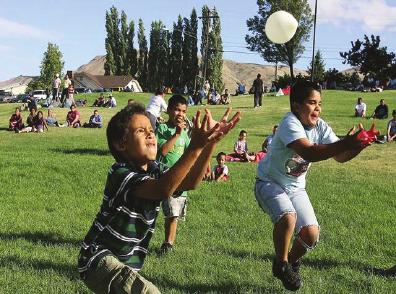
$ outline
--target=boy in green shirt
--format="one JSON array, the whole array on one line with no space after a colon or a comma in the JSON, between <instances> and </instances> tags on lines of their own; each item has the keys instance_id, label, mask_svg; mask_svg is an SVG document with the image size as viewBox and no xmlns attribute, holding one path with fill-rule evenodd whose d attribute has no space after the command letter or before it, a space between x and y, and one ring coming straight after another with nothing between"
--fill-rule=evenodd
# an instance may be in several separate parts
<instances>
[{"instance_id":1,"label":"boy in green shirt","mask_svg":"<svg viewBox=\"0 0 396 294\"><path fill-rule=\"evenodd\" d=\"M182 95L174 95L169 99L167 111L169 118L167 122L158 126L156 130L156 134L158 145L158 151L157 158L163 165L170 168L178 161L185 151L190 142L190 139L186 130L187 126L186 121L187 101ZM164 254L171 250L175 241L178 219L183 219L186 214L187 202L186 197L188 192L182 191L175 191L175 193L170 197L162 202L162 207L165 218L165 240L161 246L160 253Z\"/></svg>"}]
</instances>

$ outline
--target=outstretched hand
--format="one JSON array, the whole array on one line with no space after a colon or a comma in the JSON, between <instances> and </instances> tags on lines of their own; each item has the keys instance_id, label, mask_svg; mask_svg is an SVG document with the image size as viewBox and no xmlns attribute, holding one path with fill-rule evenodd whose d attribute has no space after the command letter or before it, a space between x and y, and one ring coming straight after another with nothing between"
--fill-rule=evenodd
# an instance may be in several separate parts
<instances>
[{"instance_id":1,"label":"outstretched hand","mask_svg":"<svg viewBox=\"0 0 396 294\"><path fill-rule=\"evenodd\" d=\"M214 125L219 124L219 130L225 135L239 122L240 118L240 112L238 111L234 114L232 118L228 120L228 117L233 108L229 107L219 121L217 121L212 117L211 112L207 109L205 109L205 112L208 117L208 121L209 127L213 127Z\"/></svg>"},{"instance_id":2,"label":"outstretched hand","mask_svg":"<svg viewBox=\"0 0 396 294\"><path fill-rule=\"evenodd\" d=\"M359 123L358 128L357 130L355 126L349 130L349 131L345 139L348 143L351 148L353 149L360 148L364 148L372 144L377 138L376 136L380 133L375 129L375 127L374 123L370 129L370 130L366 131L361 123Z\"/></svg>"},{"instance_id":3,"label":"outstretched hand","mask_svg":"<svg viewBox=\"0 0 396 294\"><path fill-rule=\"evenodd\" d=\"M201 122L201 112L197 111L196 115L193 119L193 127L191 141L190 145L201 148L202 147L209 143L215 143L219 141L237 124L240 119L240 112L236 112L232 118L228 120L229 113L231 112L231 108L228 108L223 116L219 122L213 119L210 111L205 108L205 114Z\"/></svg>"}]
</instances>

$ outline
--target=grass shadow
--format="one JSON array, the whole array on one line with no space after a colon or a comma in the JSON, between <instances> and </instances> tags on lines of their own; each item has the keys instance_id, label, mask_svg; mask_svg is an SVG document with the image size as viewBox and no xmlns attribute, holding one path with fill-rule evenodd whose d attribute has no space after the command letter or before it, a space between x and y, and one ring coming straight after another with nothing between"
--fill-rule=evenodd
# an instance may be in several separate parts
<instances>
[{"instance_id":1,"label":"grass shadow","mask_svg":"<svg viewBox=\"0 0 396 294\"><path fill-rule=\"evenodd\" d=\"M0 266L7 269L14 268L19 268L28 270L33 269L39 272L45 271L52 270L60 274L60 275L68 277L71 280L79 280L79 277L77 269L77 265L73 266L68 264L57 263L49 261L37 260L29 260L25 259L15 256L0 256Z\"/></svg>"},{"instance_id":2,"label":"grass shadow","mask_svg":"<svg viewBox=\"0 0 396 294\"><path fill-rule=\"evenodd\" d=\"M0 240L12 241L19 239L23 239L34 244L48 245L51 246L74 247L79 247L81 244L81 240L66 239L58 235L53 233L33 232L11 233L6 233L0 232Z\"/></svg>"},{"instance_id":3,"label":"grass shadow","mask_svg":"<svg viewBox=\"0 0 396 294\"><path fill-rule=\"evenodd\" d=\"M89 148L85 148L67 149L56 148L51 150L51 151L56 152L60 152L66 154L71 154L88 155L92 155L105 156L110 155L110 152L107 150L97 149Z\"/></svg>"},{"instance_id":4,"label":"grass shadow","mask_svg":"<svg viewBox=\"0 0 396 294\"><path fill-rule=\"evenodd\" d=\"M4 127L0 127L0 131L5 131L12 132L14 131L10 131L9 128Z\"/></svg>"},{"instance_id":5,"label":"grass shadow","mask_svg":"<svg viewBox=\"0 0 396 294\"><path fill-rule=\"evenodd\" d=\"M161 287L162 285L166 287L171 289L175 289L183 293L277 293L279 289L275 285L275 284L270 287L266 286L261 287L256 285L252 285L247 283L240 284L230 282L226 282L219 281L216 285L208 283L198 283L198 282L182 284L166 278L153 277L148 280L152 281L156 285Z\"/></svg>"}]
</instances>

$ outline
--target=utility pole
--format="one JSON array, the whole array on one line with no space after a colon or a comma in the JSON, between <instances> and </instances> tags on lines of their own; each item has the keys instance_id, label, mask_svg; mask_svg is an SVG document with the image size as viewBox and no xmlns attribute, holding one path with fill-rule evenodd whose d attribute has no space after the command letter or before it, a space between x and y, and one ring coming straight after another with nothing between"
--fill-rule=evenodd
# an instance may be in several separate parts
<instances>
[{"instance_id":1,"label":"utility pole","mask_svg":"<svg viewBox=\"0 0 396 294\"><path fill-rule=\"evenodd\" d=\"M316 31L316 27L317 9L317 0L315 0L315 8L314 21L314 25L313 42L312 60L311 75L311 82L314 82L315 63L315 43Z\"/></svg>"}]
</instances>

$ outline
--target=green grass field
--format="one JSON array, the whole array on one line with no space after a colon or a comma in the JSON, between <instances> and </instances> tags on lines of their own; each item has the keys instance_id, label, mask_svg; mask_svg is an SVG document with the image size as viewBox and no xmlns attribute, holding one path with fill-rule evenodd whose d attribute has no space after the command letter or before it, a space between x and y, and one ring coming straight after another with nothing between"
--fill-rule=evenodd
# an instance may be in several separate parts
<instances>
[{"instance_id":1,"label":"green grass field","mask_svg":"<svg viewBox=\"0 0 396 294\"><path fill-rule=\"evenodd\" d=\"M80 244L99 208L107 172L113 160L108 152L104 129L86 129L52 128L44 134L16 134L5 130L16 104L0 104L0 111L0 293L89 293L78 277L76 262ZM307 255L302 270L303 286L299 293L396 293L396 280L375 276L365 271L373 266L388 267L396 264L396 159L396 143L372 145L351 162L340 164L330 160L313 164L308 175L307 187L321 226L321 240L316 249ZM228 183L204 183L189 195L189 208L186 220L179 226L175 251L162 259L155 253L163 241L163 216L159 216L156 232L150 246L151 252L141 273L158 286L163 293L286 293L281 284L271 273L271 261L273 256L272 225L268 217L258 207L253 192L257 164L229 163L231 179ZM233 97L232 106L243 113L239 124L218 146L218 151L231 152L240 129L247 130L250 150L259 150L261 143L288 110L288 97L264 97L264 107L252 110L252 96ZM351 117L358 94L364 98L370 114L382 97L391 109L396 109L396 91L386 91L382 93L359 93L339 91L325 91L322 96L323 100L322 116L333 128L338 135L344 135L350 127L362 121L367 129L373 121ZM150 94L115 93L119 105L125 105L129 97L146 103ZM100 109L106 123L118 109ZM94 108L80 108L83 121L87 121ZM67 109L55 109L59 121L64 122ZM210 106L216 117L224 112L225 106ZM385 131L387 121L378 121L377 126L381 133ZM91 104L98 94L86 94ZM199 107L189 107L189 116ZM23 112L25 120L28 112Z\"/></svg>"}]
</instances>

